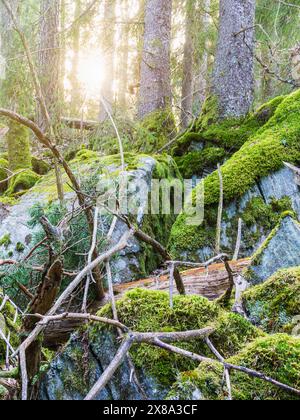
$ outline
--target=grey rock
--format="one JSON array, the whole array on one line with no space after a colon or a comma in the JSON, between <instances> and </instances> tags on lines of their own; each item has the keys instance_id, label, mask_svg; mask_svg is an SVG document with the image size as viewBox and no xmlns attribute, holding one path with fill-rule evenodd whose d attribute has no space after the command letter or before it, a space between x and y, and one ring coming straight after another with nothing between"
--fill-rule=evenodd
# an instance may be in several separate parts
<instances>
[{"instance_id":1,"label":"grey rock","mask_svg":"<svg viewBox=\"0 0 300 420\"><path fill-rule=\"evenodd\" d=\"M109 365L117 351L120 345L116 335L106 329L103 329L89 336L88 341L84 334L76 333L62 352L52 363L48 371L44 374L39 387L39 400L83 400L105 370ZM104 390L100 392L96 399L99 400L139 400L144 399L143 392L145 393L148 399L155 400L164 399L168 391L161 388L154 378L150 377L140 370L136 370L143 390L141 393L139 386L131 379L131 369L126 359Z\"/></svg>"},{"instance_id":2,"label":"grey rock","mask_svg":"<svg viewBox=\"0 0 300 420\"><path fill-rule=\"evenodd\" d=\"M286 216L270 235L254 256L251 264L245 274L247 281L253 285L262 283L269 279L273 274L282 269L300 266L300 255L299 251L300 247L300 226L299 222L290 216Z\"/></svg>"}]
</instances>

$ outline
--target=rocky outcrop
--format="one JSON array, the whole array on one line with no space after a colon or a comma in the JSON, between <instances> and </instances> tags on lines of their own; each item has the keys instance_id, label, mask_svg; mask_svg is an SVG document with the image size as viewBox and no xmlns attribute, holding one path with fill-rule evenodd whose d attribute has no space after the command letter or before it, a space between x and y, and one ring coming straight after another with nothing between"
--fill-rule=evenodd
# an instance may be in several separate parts
<instances>
[{"instance_id":1,"label":"rocky outcrop","mask_svg":"<svg viewBox=\"0 0 300 420\"><path fill-rule=\"evenodd\" d=\"M53 213L56 205L56 190L54 174L50 173L44 177L42 181L27 193L21 197L18 203L1 213L0 238L0 258L20 260L36 242L42 229L37 220L32 224L32 215L37 212ZM134 201L134 218L138 225L150 235L157 238L160 242L166 245L171 227L174 221L174 216L168 215L148 215L148 195L150 191L152 178L167 178L180 177L174 162L170 157L154 158L146 155L136 156L126 154L126 176L130 183L130 189L128 195L128 202ZM113 184L118 191L120 168L120 160L119 156L101 157L96 153L83 149L71 163L73 169L78 176L83 186L92 184L99 194L105 190L107 185ZM116 284L140 278L148 274L159 266L160 260L152 249L134 238L129 241L128 247L112 260L113 279ZM67 184L68 180L64 174L66 194L65 196L67 211L77 207L75 192L71 191ZM105 238L113 216L105 214L99 221L99 236ZM112 239L113 244L117 243L121 237L128 228L123 222L117 222ZM101 185L101 191L97 189Z\"/></svg>"},{"instance_id":2,"label":"rocky outcrop","mask_svg":"<svg viewBox=\"0 0 300 420\"><path fill-rule=\"evenodd\" d=\"M273 116L258 131L254 132L237 152L223 164L222 168L224 197L224 208L222 228L222 251L232 254L235 248L239 218L243 219L241 257L251 256L266 238L279 221L282 212L292 210L300 217L300 187L292 169L284 166L284 162L297 164L300 156L299 141L300 129L298 116L300 109L300 92L299 90L284 98L281 98ZM187 214L183 212L177 219L172 229L170 241L170 248L175 257L204 262L214 254L216 238L216 226L220 189L219 173L215 172L204 179L204 211L205 215L203 224L199 226L191 226L187 224ZM199 185L196 189L200 191Z\"/></svg>"},{"instance_id":3,"label":"rocky outcrop","mask_svg":"<svg viewBox=\"0 0 300 420\"><path fill-rule=\"evenodd\" d=\"M299 251L300 247L300 225L298 221L293 218L290 214L284 216L279 224L272 232L253 257L250 265L244 275L247 281L252 285L262 283L269 279L272 275L281 269L286 268L295 267L300 265L300 255Z\"/></svg>"}]
</instances>

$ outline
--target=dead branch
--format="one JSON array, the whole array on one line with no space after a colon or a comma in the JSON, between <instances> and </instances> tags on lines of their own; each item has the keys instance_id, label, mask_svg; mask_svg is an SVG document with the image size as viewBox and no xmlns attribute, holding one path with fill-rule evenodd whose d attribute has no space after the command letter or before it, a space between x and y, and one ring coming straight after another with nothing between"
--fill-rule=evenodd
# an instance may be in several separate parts
<instances>
[{"instance_id":1,"label":"dead branch","mask_svg":"<svg viewBox=\"0 0 300 420\"><path fill-rule=\"evenodd\" d=\"M238 225L238 231L236 245L234 254L233 259L233 261L237 261L238 259L239 254L241 246L242 234L242 226L243 222L241 218L239 218Z\"/></svg>"},{"instance_id":2,"label":"dead branch","mask_svg":"<svg viewBox=\"0 0 300 420\"><path fill-rule=\"evenodd\" d=\"M91 247L88 254L88 265L90 265L91 264L94 253L97 246L97 241L98 223L99 211L98 207L95 208L94 221L93 229L92 242ZM91 270L87 277L83 300L82 308L82 312L86 312L87 310L87 304L89 289L90 283L93 279L93 274Z\"/></svg>"},{"instance_id":3,"label":"dead branch","mask_svg":"<svg viewBox=\"0 0 300 420\"><path fill-rule=\"evenodd\" d=\"M53 316L45 316L40 314L28 315L25 316L32 316L41 319L38 325L45 326L50 323L59 321L67 319L76 320L82 320L92 322L97 322L105 324L114 326L119 329L126 333L130 330L127 327L118 321L107 318L100 317L86 313L87 314L81 313L64 313L59 315Z\"/></svg>"},{"instance_id":4,"label":"dead branch","mask_svg":"<svg viewBox=\"0 0 300 420\"><path fill-rule=\"evenodd\" d=\"M220 253L221 245L221 235L222 225L223 205L224 197L223 178L220 164L218 164L218 172L220 184L220 194L218 212L217 222L216 233L216 247L215 245L216 253L219 254Z\"/></svg>"},{"instance_id":5,"label":"dead branch","mask_svg":"<svg viewBox=\"0 0 300 420\"><path fill-rule=\"evenodd\" d=\"M61 120L62 124L72 129L80 130L93 131L98 127L99 127L99 122L95 121L87 120L83 120L75 118L62 117Z\"/></svg>"}]
</instances>

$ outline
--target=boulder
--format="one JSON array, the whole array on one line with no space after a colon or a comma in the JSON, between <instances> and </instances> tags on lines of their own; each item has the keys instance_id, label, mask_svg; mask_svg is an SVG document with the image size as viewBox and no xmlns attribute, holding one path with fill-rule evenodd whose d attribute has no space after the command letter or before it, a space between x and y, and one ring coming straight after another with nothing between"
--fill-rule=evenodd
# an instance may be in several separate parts
<instances>
[{"instance_id":1,"label":"boulder","mask_svg":"<svg viewBox=\"0 0 300 420\"><path fill-rule=\"evenodd\" d=\"M134 289L117 302L118 318L133 331L148 332L192 330L214 325L216 329L211 339L225 357L229 357L241 350L248 343L264 334L241 316L225 311L215 303L199 296L174 296L174 308L170 309L168 293L138 289ZM88 325L86 329L75 334L69 343L57 358L53 360L40 385L40 399L52 400L61 399L83 399L117 352L121 342L116 341L115 331L98 323ZM134 346L131 350L131 355L139 381L148 400L163 400L180 373L196 368L197 364L188 359L148 345L143 344ZM134 383L130 383L130 369L126 360L105 389L97 398L107 400L121 400L142 399L141 393ZM194 340L187 343L178 343L178 347L182 346L195 353L211 356L210 351L202 340ZM99 316L111 318L112 313L109 305L100 311Z\"/></svg>"},{"instance_id":2,"label":"boulder","mask_svg":"<svg viewBox=\"0 0 300 420\"><path fill-rule=\"evenodd\" d=\"M250 265L244 274L244 276L249 283L253 285L259 284L266 281L275 273L281 269L299 266L300 264L300 255L299 251L300 247L300 225L298 221L292 217L290 213L283 215L281 221L254 255Z\"/></svg>"},{"instance_id":3,"label":"boulder","mask_svg":"<svg viewBox=\"0 0 300 420\"><path fill-rule=\"evenodd\" d=\"M273 379L297 389L300 387L300 340L296 338L283 334L277 334L260 338L247 345L243 350L233 357L228 359L228 363L249 368L265 374ZM228 400L228 391L224 379L224 368L219 362L202 362L197 370L184 373L178 377L177 381L172 388L168 396L169 400ZM230 375L233 400L259 400L263 401L268 400L300 400L299 396L289 393L262 380L251 377L243 373L231 370Z\"/></svg>"},{"instance_id":4,"label":"boulder","mask_svg":"<svg viewBox=\"0 0 300 420\"><path fill-rule=\"evenodd\" d=\"M221 241L222 251L232 255L234 251L236 242L239 217L243 220L242 241L240 257L249 257L255 252L279 221L281 213L285 211L294 211L300 218L300 190L299 183L291 166L287 168L283 163L298 164L300 156L299 140L300 130L299 120L300 102L300 90L280 99L270 119L259 129L251 133L240 149L227 160L222 166L224 198L224 208L222 224L222 236ZM178 217L172 229L169 245L174 257L195 261L203 261L213 256L216 239L216 226L220 189L219 173L215 171L204 179L204 211L205 215L203 225L191 226L186 222L188 215L184 212ZM202 187L196 186L197 191Z\"/></svg>"},{"instance_id":5,"label":"boulder","mask_svg":"<svg viewBox=\"0 0 300 420\"><path fill-rule=\"evenodd\" d=\"M19 199L17 203L10 208L8 213L1 214L0 237L0 258L19 260L37 243L43 232L39 223L39 218L43 213L50 218L54 224L58 224L61 211L58 204L55 177L53 171L43 177L37 185ZM180 178L180 175L172 158L165 156L156 158L145 155L134 155L126 154L126 176L130 183L128 202L134 200L135 210L132 221L137 223L139 227L158 240L163 244L167 245L170 230L175 217L171 215L156 215L148 214L148 197L151 187L152 178ZM114 184L117 191L119 186L120 160L119 155L103 157L97 153L83 148L71 163L71 167L81 181L82 188L93 193L101 193L98 189L100 184L102 193L108 185ZM150 273L157 268L161 261L152 248L133 238L129 242L128 247L112 260L113 282L118 283L126 282L140 278ZM111 215L103 214L99 219L99 238L103 238L98 248L100 253L105 245L105 237L109 230L112 219ZM68 185L68 179L64 173L63 178L65 193L65 200L66 208L70 211L78 206L75 194ZM79 228L73 225L74 243L77 239L82 241L84 235L88 238L86 222L82 220ZM124 223L118 222L113 233L112 244L116 244L128 228ZM77 253L88 252L89 240L86 240L86 249L79 248ZM78 269L78 257L74 267L69 266L69 270ZM69 240L69 233L67 229L65 240Z\"/></svg>"}]
</instances>

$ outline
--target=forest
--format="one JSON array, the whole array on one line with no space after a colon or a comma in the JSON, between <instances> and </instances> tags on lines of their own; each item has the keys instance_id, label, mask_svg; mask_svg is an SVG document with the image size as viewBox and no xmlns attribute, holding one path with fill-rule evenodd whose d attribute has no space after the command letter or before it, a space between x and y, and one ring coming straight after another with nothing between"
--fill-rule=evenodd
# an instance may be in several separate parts
<instances>
[{"instance_id":1,"label":"forest","mask_svg":"<svg viewBox=\"0 0 300 420\"><path fill-rule=\"evenodd\" d=\"M182 411L183 404L190 401L195 415L202 401L300 400L300 0L0 0L0 401L124 401L132 410L132 418L149 400L161 403L154 414L168 415L168 406ZM109 414L129 414L117 409Z\"/></svg>"}]
</instances>

